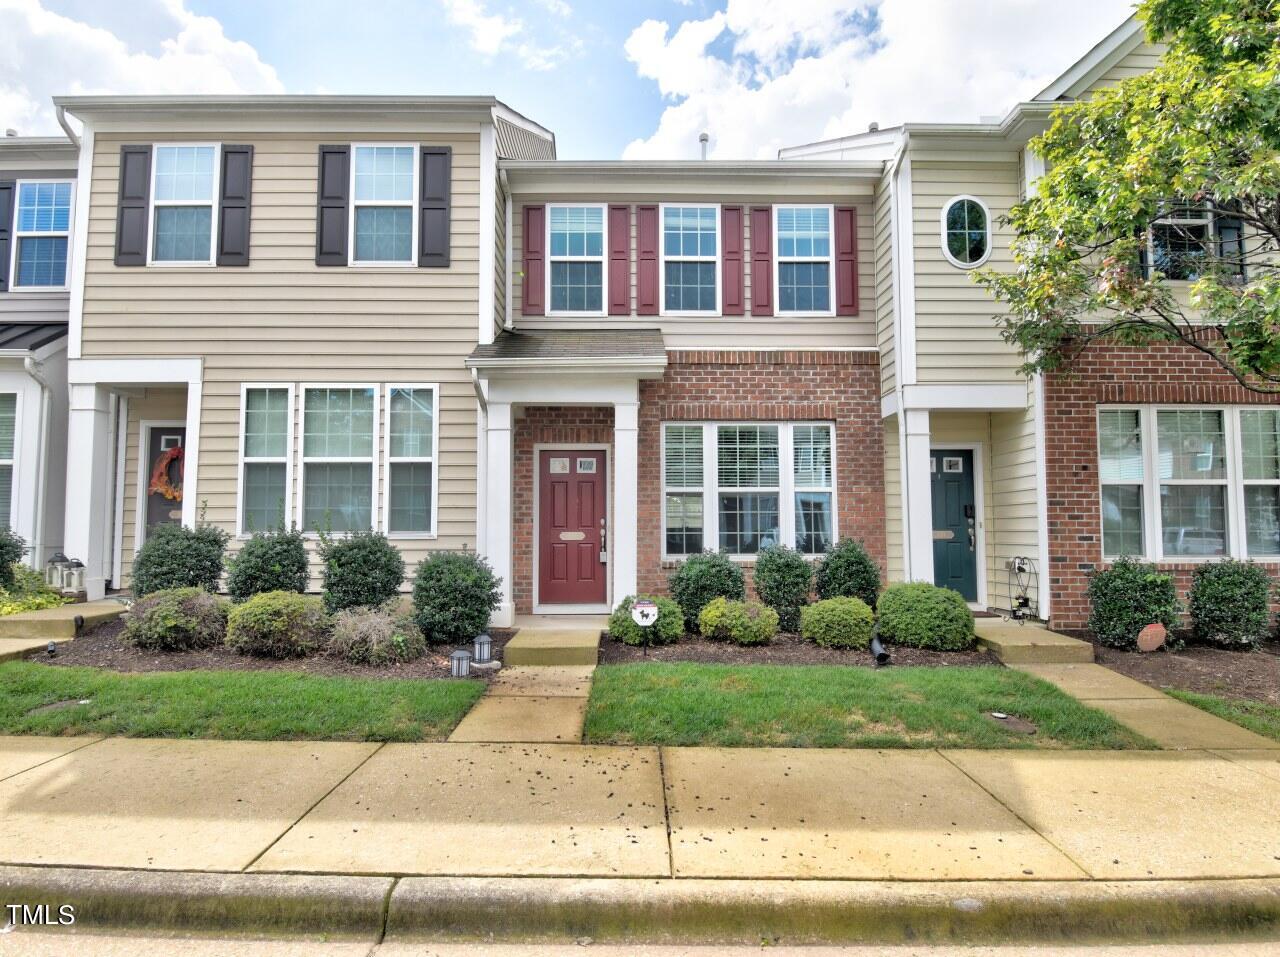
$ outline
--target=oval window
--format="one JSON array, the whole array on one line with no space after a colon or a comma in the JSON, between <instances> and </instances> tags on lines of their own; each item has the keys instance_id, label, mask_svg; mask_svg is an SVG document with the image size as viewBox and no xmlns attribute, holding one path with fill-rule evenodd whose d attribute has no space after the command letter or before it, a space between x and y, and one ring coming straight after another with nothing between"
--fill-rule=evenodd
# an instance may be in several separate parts
<instances>
[{"instance_id":1,"label":"oval window","mask_svg":"<svg viewBox=\"0 0 1280 957\"><path fill-rule=\"evenodd\" d=\"M943 249L949 260L955 265L966 268L978 265L986 259L990 248L990 223L988 211L983 203L973 197L959 197L952 200L943 208Z\"/></svg>"}]
</instances>

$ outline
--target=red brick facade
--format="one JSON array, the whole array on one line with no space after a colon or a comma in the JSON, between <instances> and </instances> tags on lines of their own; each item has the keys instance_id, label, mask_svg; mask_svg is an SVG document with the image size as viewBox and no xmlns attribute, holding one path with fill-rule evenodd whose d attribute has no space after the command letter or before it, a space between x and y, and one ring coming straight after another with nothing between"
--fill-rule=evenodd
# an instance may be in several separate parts
<instances>
[{"instance_id":1,"label":"red brick facade","mask_svg":"<svg viewBox=\"0 0 1280 957\"><path fill-rule=\"evenodd\" d=\"M1244 389L1210 358L1189 347L1172 342L1139 348L1099 343L1085 350L1070 374L1045 378L1045 411L1050 579L1053 627L1070 632L1084 629L1089 613L1087 590L1089 573L1103 565L1102 552L1096 409L1102 403L1236 405L1276 404L1276 399ZM1168 562L1159 567L1174 573L1180 597L1185 597L1196 564ZM1280 565L1268 564L1269 574L1280 575Z\"/></svg>"},{"instance_id":2,"label":"red brick facade","mask_svg":"<svg viewBox=\"0 0 1280 957\"><path fill-rule=\"evenodd\" d=\"M668 352L668 367L662 379L641 382L639 417L638 588L643 592L667 593L666 580L674 563L662 561L661 423L675 421L833 421L836 427L836 504L839 535L859 537L883 568L886 558L883 451L877 356L873 352L741 351ZM517 614L533 611L534 547L534 447L541 444L613 444L613 410L607 407L537 407L518 412L513 439L513 596Z\"/></svg>"}]
</instances>

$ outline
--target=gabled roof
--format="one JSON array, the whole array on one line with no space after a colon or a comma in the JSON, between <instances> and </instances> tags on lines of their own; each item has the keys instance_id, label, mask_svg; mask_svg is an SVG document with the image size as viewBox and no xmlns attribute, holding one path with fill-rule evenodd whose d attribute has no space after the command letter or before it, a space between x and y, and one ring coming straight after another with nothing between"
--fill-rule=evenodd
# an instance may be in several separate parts
<instances>
[{"instance_id":1,"label":"gabled roof","mask_svg":"<svg viewBox=\"0 0 1280 957\"><path fill-rule=\"evenodd\" d=\"M468 367L483 370L507 370L527 372L564 372L571 369L582 371L617 371L651 366L659 372L666 363L665 345L661 332L656 329L627 329L502 331L492 343L478 345L465 362Z\"/></svg>"},{"instance_id":2,"label":"gabled roof","mask_svg":"<svg viewBox=\"0 0 1280 957\"><path fill-rule=\"evenodd\" d=\"M1142 44L1145 39L1145 28L1135 15L1127 19L1033 98L1037 101L1052 101L1065 98L1074 98L1087 89L1103 76L1117 63Z\"/></svg>"}]
</instances>

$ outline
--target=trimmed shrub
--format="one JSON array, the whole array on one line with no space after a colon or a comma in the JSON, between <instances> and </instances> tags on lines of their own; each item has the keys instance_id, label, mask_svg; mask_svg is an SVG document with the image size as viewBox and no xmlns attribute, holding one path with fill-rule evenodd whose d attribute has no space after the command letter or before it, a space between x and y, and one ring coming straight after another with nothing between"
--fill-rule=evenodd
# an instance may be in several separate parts
<instances>
[{"instance_id":1,"label":"trimmed shrub","mask_svg":"<svg viewBox=\"0 0 1280 957\"><path fill-rule=\"evenodd\" d=\"M1193 636L1198 641L1230 648L1250 648L1265 640L1270 630L1271 618L1269 607L1272 585L1270 578L1262 567L1251 562L1225 560L1198 565L1194 571L1189 597L1189 608Z\"/></svg>"},{"instance_id":2,"label":"trimmed shrub","mask_svg":"<svg viewBox=\"0 0 1280 957\"><path fill-rule=\"evenodd\" d=\"M27 551L27 542L10 528L0 528L0 589L7 591L12 591L15 584L15 569L21 561Z\"/></svg>"},{"instance_id":3,"label":"trimmed shrub","mask_svg":"<svg viewBox=\"0 0 1280 957\"><path fill-rule=\"evenodd\" d=\"M717 552L705 552L688 557L669 577L668 583L671 594L682 610L686 629L691 632L696 630L702 609L712 600L718 597L741 601L746 598L745 578L742 568L725 555Z\"/></svg>"},{"instance_id":4,"label":"trimmed shrub","mask_svg":"<svg viewBox=\"0 0 1280 957\"><path fill-rule=\"evenodd\" d=\"M199 587L183 587L158 591L136 601L125 615L124 641L149 651L182 651L214 647L222 642L226 634L228 615L225 601Z\"/></svg>"},{"instance_id":5,"label":"trimmed shrub","mask_svg":"<svg viewBox=\"0 0 1280 957\"><path fill-rule=\"evenodd\" d=\"M302 533L295 529L288 530L280 529L275 531L254 533L243 545L239 552L228 560L227 591L233 600L242 601L256 594L277 590L305 593L309 583L308 559Z\"/></svg>"},{"instance_id":6,"label":"trimmed shrub","mask_svg":"<svg viewBox=\"0 0 1280 957\"><path fill-rule=\"evenodd\" d=\"M486 560L474 552L455 552L439 551L430 554L420 562L416 570L413 591L414 619L426 641L434 643L454 643L469 642L486 629L491 615L500 603L500 578L495 575Z\"/></svg>"},{"instance_id":7,"label":"trimmed shrub","mask_svg":"<svg viewBox=\"0 0 1280 957\"><path fill-rule=\"evenodd\" d=\"M317 650L324 641L328 618L320 597L303 595L289 591L273 591L255 595L244 602L233 606L228 617L226 644L238 653L260 657L283 658L307 656Z\"/></svg>"},{"instance_id":8,"label":"trimmed shrub","mask_svg":"<svg viewBox=\"0 0 1280 957\"><path fill-rule=\"evenodd\" d=\"M324 605L331 613L352 607L379 606L396 597L406 574L402 555L381 532L357 531L336 539L321 535L319 550L325 565Z\"/></svg>"},{"instance_id":9,"label":"trimmed shrub","mask_svg":"<svg viewBox=\"0 0 1280 957\"><path fill-rule=\"evenodd\" d=\"M741 646L767 645L777 633L779 621L777 612L757 602L746 602L719 597L714 599L705 606L699 616L699 630L703 637L715 640L725 640Z\"/></svg>"},{"instance_id":10,"label":"trimmed shrub","mask_svg":"<svg viewBox=\"0 0 1280 957\"><path fill-rule=\"evenodd\" d=\"M905 646L937 650L964 650L970 648L975 640L973 615L959 592L924 582L893 584L881 594L877 606L880 637L887 642Z\"/></svg>"},{"instance_id":11,"label":"trimmed shrub","mask_svg":"<svg viewBox=\"0 0 1280 957\"><path fill-rule=\"evenodd\" d=\"M21 564L10 565L13 580L10 588L0 588L0 617L8 615L54 607L70 602L72 599L66 598L46 583L43 575Z\"/></svg>"},{"instance_id":12,"label":"trimmed shrub","mask_svg":"<svg viewBox=\"0 0 1280 957\"><path fill-rule=\"evenodd\" d=\"M612 639L629 645L640 646L646 643L645 631L649 632L646 640L649 645L665 645L677 642L684 635L684 620L680 605L665 596L627 596L609 618L608 632ZM643 629L631 619L631 607L639 599L653 600L658 606L658 621L648 629Z\"/></svg>"},{"instance_id":13,"label":"trimmed shrub","mask_svg":"<svg viewBox=\"0 0 1280 957\"><path fill-rule=\"evenodd\" d=\"M821 600L843 597L858 598L870 608L875 607L881 584L880 569L859 540L844 537L818 561L815 571L815 588L817 597Z\"/></svg>"},{"instance_id":14,"label":"trimmed shrub","mask_svg":"<svg viewBox=\"0 0 1280 957\"><path fill-rule=\"evenodd\" d=\"M380 666L406 662L420 658L425 654L427 646L421 633L412 621L396 615L388 608L353 608L343 610L334 616L327 644L328 653L354 664Z\"/></svg>"},{"instance_id":15,"label":"trimmed shrub","mask_svg":"<svg viewBox=\"0 0 1280 957\"><path fill-rule=\"evenodd\" d=\"M1092 607L1087 627L1102 644L1128 650L1135 650L1138 633L1147 625L1158 622L1170 631L1166 645L1172 649L1181 646L1181 641L1172 633L1179 620L1179 605L1172 576L1157 570L1155 566L1128 558L1119 558L1107 569L1096 571L1090 578L1087 592Z\"/></svg>"},{"instance_id":16,"label":"trimmed shrub","mask_svg":"<svg viewBox=\"0 0 1280 957\"><path fill-rule=\"evenodd\" d=\"M223 570L223 554L229 537L227 532L213 525L200 525L193 529L174 524L162 524L149 529L145 542L134 559L132 574L132 589L135 596L140 597L159 591L173 588L198 587L210 592L216 592Z\"/></svg>"},{"instance_id":17,"label":"trimmed shrub","mask_svg":"<svg viewBox=\"0 0 1280 957\"><path fill-rule=\"evenodd\" d=\"M823 647L847 649L865 649L869 647L873 631L874 617L871 608L858 597L835 597L821 600L804 608L801 614L801 636Z\"/></svg>"},{"instance_id":18,"label":"trimmed shrub","mask_svg":"<svg viewBox=\"0 0 1280 957\"><path fill-rule=\"evenodd\" d=\"M799 630L800 609L808 603L811 590L813 570L809 562L797 552L785 546L773 545L762 549L757 558L753 576L755 590L761 601L778 613L781 630L794 633Z\"/></svg>"}]
</instances>

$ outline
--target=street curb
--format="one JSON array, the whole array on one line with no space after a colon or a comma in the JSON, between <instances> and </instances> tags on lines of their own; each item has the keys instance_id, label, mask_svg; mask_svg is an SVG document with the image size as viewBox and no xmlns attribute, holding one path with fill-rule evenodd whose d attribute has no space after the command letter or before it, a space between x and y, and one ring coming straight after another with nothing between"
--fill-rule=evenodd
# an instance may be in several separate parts
<instances>
[{"instance_id":1,"label":"street curb","mask_svg":"<svg viewBox=\"0 0 1280 957\"><path fill-rule=\"evenodd\" d=\"M395 879L389 877L319 876L230 873L226 874L0 866L0 904L48 905L54 916L61 905L70 904L75 908L75 926L79 931L145 929L203 934L322 935L331 939L377 939L383 930L387 900ZM0 925L9 919L8 911L0 913Z\"/></svg>"}]
</instances>

